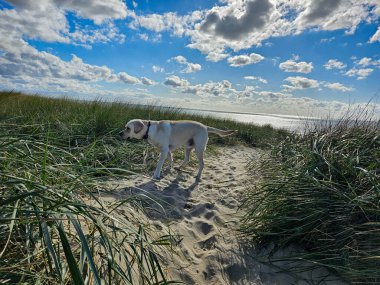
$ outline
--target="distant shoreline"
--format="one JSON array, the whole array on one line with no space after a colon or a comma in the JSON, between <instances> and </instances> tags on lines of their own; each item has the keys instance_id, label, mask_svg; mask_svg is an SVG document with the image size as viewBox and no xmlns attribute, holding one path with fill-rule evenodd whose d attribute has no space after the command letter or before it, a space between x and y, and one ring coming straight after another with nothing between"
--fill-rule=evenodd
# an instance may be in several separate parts
<instances>
[{"instance_id":1,"label":"distant shoreline","mask_svg":"<svg viewBox=\"0 0 380 285\"><path fill-rule=\"evenodd\" d=\"M303 116L293 115L272 114L266 113L255 113L247 112L229 111L211 110L205 109L185 108L179 108L183 110L196 111L206 112L217 113L238 114L239 116L240 114L247 115L256 115L261 116L276 117L286 119L309 120L317 120L315 121L321 120L320 118Z\"/></svg>"}]
</instances>

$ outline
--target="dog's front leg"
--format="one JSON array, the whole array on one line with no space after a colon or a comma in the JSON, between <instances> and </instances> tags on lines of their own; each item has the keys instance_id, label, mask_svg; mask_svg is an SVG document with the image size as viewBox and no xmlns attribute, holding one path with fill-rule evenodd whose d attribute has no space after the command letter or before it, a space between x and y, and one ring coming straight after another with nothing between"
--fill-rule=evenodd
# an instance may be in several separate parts
<instances>
[{"instance_id":1,"label":"dog's front leg","mask_svg":"<svg viewBox=\"0 0 380 285\"><path fill-rule=\"evenodd\" d=\"M155 171L153 177L153 179L159 179L160 177L161 170L165 160L166 160L169 150L168 148L161 148L160 157Z\"/></svg>"}]
</instances>

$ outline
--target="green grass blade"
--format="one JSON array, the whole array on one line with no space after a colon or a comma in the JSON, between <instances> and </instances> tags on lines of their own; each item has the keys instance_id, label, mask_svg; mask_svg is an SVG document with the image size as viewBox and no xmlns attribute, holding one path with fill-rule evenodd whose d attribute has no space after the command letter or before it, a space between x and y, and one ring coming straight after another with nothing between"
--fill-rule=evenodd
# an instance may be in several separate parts
<instances>
[{"instance_id":1,"label":"green grass blade","mask_svg":"<svg viewBox=\"0 0 380 285\"><path fill-rule=\"evenodd\" d=\"M80 271L77 263L72 251L69 240L68 240L64 227L62 223L58 223L57 226L57 230L58 230L62 245L63 250L65 254L67 262L71 275L74 284L77 285L85 285L82 275Z\"/></svg>"},{"instance_id":2,"label":"green grass blade","mask_svg":"<svg viewBox=\"0 0 380 285\"><path fill-rule=\"evenodd\" d=\"M67 214L68 217L72 223L81 241L83 247L87 256L90 266L91 269L93 273L93 276L97 285L101 285L101 282L99 274L97 269L90 249L86 238L78 221L71 214Z\"/></svg>"}]
</instances>

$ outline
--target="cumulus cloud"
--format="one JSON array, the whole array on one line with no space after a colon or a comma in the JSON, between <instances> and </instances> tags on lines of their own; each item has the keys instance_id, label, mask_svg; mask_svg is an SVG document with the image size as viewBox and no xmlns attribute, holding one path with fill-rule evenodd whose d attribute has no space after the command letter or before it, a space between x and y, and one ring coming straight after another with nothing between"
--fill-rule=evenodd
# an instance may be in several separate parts
<instances>
[{"instance_id":1,"label":"cumulus cloud","mask_svg":"<svg viewBox=\"0 0 380 285\"><path fill-rule=\"evenodd\" d=\"M0 75L7 82L5 86L10 86L12 82L23 82L22 86L26 88L34 86L37 90L41 91L45 88L58 91L73 90L77 92L86 90L93 94L94 88L99 90L96 94L100 93L98 82L122 82L128 84L141 84L150 85L155 82L147 78L140 79L125 72L116 73L107 66L99 66L86 63L80 58L75 55L68 61L63 60L57 56L45 51L40 51L30 45L26 40L35 39L50 42L56 42L77 45L83 45L89 49L93 43L124 42L125 36L120 34L118 29L112 20L125 18L127 14L127 9L124 1L114 0L109 1L105 4L101 0L87 1L81 0L77 1L65 0L26 1L10 0L11 8L0 9L0 49L2 53L0 59ZM85 18L93 21L96 25L81 27L77 21L67 21L67 12L72 12L79 18Z\"/></svg>"},{"instance_id":2,"label":"cumulus cloud","mask_svg":"<svg viewBox=\"0 0 380 285\"><path fill-rule=\"evenodd\" d=\"M153 65L152 68L153 72L157 73L155 72L161 72L161 73L165 71L164 68L163 68L159 66Z\"/></svg>"},{"instance_id":3,"label":"cumulus cloud","mask_svg":"<svg viewBox=\"0 0 380 285\"><path fill-rule=\"evenodd\" d=\"M110 0L105 3L104 1L100 0L94 0L90 1L84 0L78 0L74 1L70 0L48 0L36 2L31 0L19 1L21 0L7 0L11 5L21 10L28 11L47 11L53 7L55 7L64 11L70 11L76 14L80 17L93 20L96 24L100 24L109 19L124 19L127 15L127 7L123 1L115 0Z\"/></svg>"},{"instance_id":4,"label":"cumulus cloud","mask_svg":"<svg viewBox=\"0 0 380 285\"><path fill-rule=\"evenodd\" d=\"M319 87L319 83L317 80L311 79L304 77L298 76L294 76L296 77L288 77L283 81L286 81L290 83L292 85L282 85L283 88L288 91L299 90L313 88L317 88Z\"/></svg>"},{"instance_id":5,"label":"cumulus cloud","mask_svg":"<svg viewBox=\"0 0 380 285\"><path fill-rule=\"evenodd\" d=\"M264 28L268 22L273 11L274 6L270 0L255 0L246 2L245 10L239 18L233 14L220 14L217 9L212 10L206 17L205 21L201 25L199 30L216 35L228 40L239 40L248 33L254 30L260 30Z\"/></svg>"},{"instance_id":6,"label":"cumulus cloud","mask_svg":"<svg viewBox=\"0 0 380 285\"><path fill-rule=\"evenodd\" d=\"M361 80L367 78L373 71L373 69L371 68L362 68L356 69L358 68L353 68L349 70L344 74L350 77L355 77L359 80Z\"/></svg>"},{"instance_id":7,"label":"cumulus cloud","mask_svg":"<svg viewBox=\"0 0 380 285\"><path fill-rule=\"evenodd\" d=\"M172 32L171 33L176 36L180 36L184 35L187 31L192 29L194 23L201 20L203 13L200 11L195 11L187 15L180 16L175 13L171 12L162 14L156 14L138 15L133 11L128 11L127 15L131 20L128 26L133 29L137 29L141 28L149 30L160 33L166 31Z\"/></svg>"},{"instance_id":8,"label":"cumulus cloud","mask_svg":"<svg viewBox=\"0 0 380 285\"><path fill-rule=\"evenodd\" d=\"M332 59L328 60L324 65L324 67L329 70L334 69L344 69L346 66L347 65L340 61L339 61L336 59Z\"/></svg>"},{"instance_id":9,"label":"cumulus cloud","mask_svg":"<svg viewBox=\"0 0 380 285\"><path fill-rule=\"evenodd\" d=\"M369 42L372 43L376 42L380 42L380 26L375 33L370 39Z\"/></svg>"},{"instance_id":10,"label":"cumulus cloud","mask_svg":"<svg viewBox=\"0 0 380 285\"><path fill-rule=\"evenodd\" d=\"M326 83L324 86L330 89L335 90L341 91L343 92L347 92L354 91L354 88L345 86L343 84L339 83Z\"/></svg>"},{"instance_id":11,"label":"cumulus cloud","mask_svg":"<svg viewBox=\"0 0 380 285\"><path fill-rule=\"evenodd\" d=\"M180 64L187 66L182 70L179 72L183 73L193 73L201 70L201 65L196 63L192 63L188 62L186 58L180 55L179 56L173 57L171 60L175 61Z\"/></svg>"},{"instance_id":12,"label":"cumulus cloud","mask_svg":"<svg viewBox=\"0 0 380 285\"><path fill-rule=\"evenodd\" d=\"M260 55L255 53L252 53L248 55L240 55L228 58L227 60L231 67L239 67L251 64L257 63L263 60L264 58L264 57Z\"/></svg>"},{"instance_id":13,"label":"cumulus cloud","mask_svg":"<svg viewBox=\"0 0 380 285\"><path fill-rule=\"evenodd\" d=\"M173 75L171 76L166 78L166 80L164 82L165 85L176 88L180 87L184 87L189 85L189 82L185 79L183 79L177 76Z\"/></svg>"},{"instance_id":14,"label":"cumulus cloud","mask_svg":"<svg viewBox=\"0 0 380 285\"><path fill-rule=\"evenodd\" d=\"M129 84L137 84L141 82L139 79L130 75L125 72L121 72L118 74L118 78L123 82Z\"/></svg>"},{"instance_id":15,"label":"cumulus cloud","mask_svg":"<svg viewBox=\"0 0 380 285\"><path fill-rule=\"evenodd\" d=\"M259 101L260 102L272 103L280 101L285 99L286 98L292 97L292 95L288 93L277 92L269 91L259 91L255 90L252 86L246 86L246 87L243 91L237 92L237 98L241 99L244 98L248 98Z\"/></svg>"},{"instance_id":16,"label":"cumulus cloud","mask_svg":"<svg viewBox=\"0 0 380 285\"><path fill-rule=\"evenodd\" d=\"M297 17L294 22L296 25L299 32L311 27L320 30L329 30L329 31L341 29L345 29L347 34L353 34L360 23L364 21L368 23L374 21L377 17L376 7L380 4L377 0L358 0L360 1L352 0L323 0L317 1L309 0L304 2L306 7L301 7L301 12Z\"/></svg>"},{"instance_id":17,"label":"cumulus cloud","mask_svg":"<svg viewBox=\"0 0 380 285\"><path fill-rule=\"evenodd\" d=\"M183 92L185 93L189 93L207 97L208 96L229 97L234 94L236 90L232 88L232 83L227 80L223 80L219 82L218 82L209 81L209 82L203 84L191 85L184 89Z\"/></svg>"},{"instance_id":18,"label":"cumulus cloud","mask_svg":"<svg viewBox=\"0 0 380 285\"><path fill-rule=\"evenodd\" d=\"M158 32L168 31L175 36L187 36L191 39L188 47L199 50L206 55L206 59L212 61L220 61L228 56L226 50L238 51L260 45L269 38L298 34L310 29L331 31L340 29L344 29L346 33L354 33L360 23L374 23L378 17L380 9L378 0L307 0L303 1L297 0L225 0L208 10L194 11L184 16L173 13L142 15L138 15L132 11L128 11L128 15L132 20L129 26L136 29L143 28ZM380 35L380 32L372 37L372 42L376 41Z\"/></svg>"},{"instance_id":19,"label":"cumulus cloud","mask_svg":"<svg viewBox=\"0 0 380 285\"><path fill-rule=\"evenodd\" d=\"M261 77L257 76L258 77L254 76L245 76L244 79L249 80L256 80L262 83L267 84L268 82L267 80Z\"/></svg>"},{"instance_id":20,"label":"cumulus cloud","mask_svg":"<svg viewBox=\"0 0 380 285\"><path fill-rule=\"evenodd\" d=\"M308 62L297 62L293 60L287 60L287 61L280 63L279 67L280 69L285 71L286 72L292 72L305 73L309 73L312 71L313 67L313 66L312 62L306 63Z\"/></svg>"},{"instance_id":21,"label":"cumulus cloud","mask_svg":"<svg viewBox=\"0 0 380 285\"><path fill-rule=\"evenodd\" d=\"M305 25L317 25L322 23L325 19L336 11L339 7L343 0L320 0L318 1L308 1L306 9L300 14L296 21L298 21L300 25L304 26Z\"/></svg>"},{"instance_id":22,"label":"cumulus cloud","mask_svg":"<svg viewBox=\"0 0 380 285\"><path fill-rule=\"evenodd\" d=\"M125 40L125 36L119 33L118 28L111 22L105 20L126 18L126 7L124 3L117 0L113 0L105 4L100 0L92 1L69 1L65 0L59 1L48 0L44 1L39 1L38 4L34 1L17 1L13 0L8 2L15 8L11 9L4 9L0 11L0 27L4 34L0 33L1 37L0 41L10 41L6 37L21 38L38 39L49 42L54 42L69 43L87 45L97 42L105 43L111 41L122 42ZM73 12L79 17L93 20L99 26L93 27L86 26L82 27L76 22L70 24L66 17L66 12Z\"/></svg>"},{"instance_id":23,"label":"cumulus cloud","mask_svg":"<svg viewBox=\"0 0 380 285\"><path fill-rule=\"evenodd\" d=\"M75 90L74 86L81 86L82 90L87 90L83 86L86 82L89 84L102 81L111 82L123 82L129 84L140 84L141 80L124 72L116 73L107 66L99 66L86 63L80 58L75 55L69 61L65 61L54 55L43 51L41 52L20 39L14 42L19 49L10 52L6 50L0 58L0 71L1 77L6 78L11 81L24 82L25 86L38 86L42 84L40 88L43 86L48 87L52 90L58 90L62 91L65 87L69 90Z\"/></svg>"},{"instance_id":24,"label":"cumulus cloud","mask_svg":"<svg viewBox=\"0 0 380 285\"><path fill-rule=\"evenodd\" d=\"M359 60L355 62L357 63L357 64L363 67L372 66L379 66L380 64L380 60L373 60L372 58L368 57L364 57Z\"/></svg>"},{"instance_id":25,"label":"cumulus cloud","mask_svg":"<svg viewBox=\"0 0 380 285\"><path fill-rule=\"evenodd\" d=\"M142 77L141 79L141 83L148 86L155 85L157 84L155 81L145 77Z\"/></svg>"}]
</instances>

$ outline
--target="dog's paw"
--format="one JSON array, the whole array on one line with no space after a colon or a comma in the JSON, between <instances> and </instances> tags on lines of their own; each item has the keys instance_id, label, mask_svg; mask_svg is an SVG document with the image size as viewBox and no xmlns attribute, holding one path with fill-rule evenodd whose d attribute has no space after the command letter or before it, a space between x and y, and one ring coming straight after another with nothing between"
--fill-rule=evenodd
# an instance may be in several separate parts
<instances>
[{"instance_id":1,"label":"dog's paw","mask_svg":"<svg viewBox=\"0 0 380 285\"><path fill-rule=\"evenodd\" d=\"M160 180L161 179L160 176L154 175L152 176L152 180Z\"/></svg>"}]
</instances>

